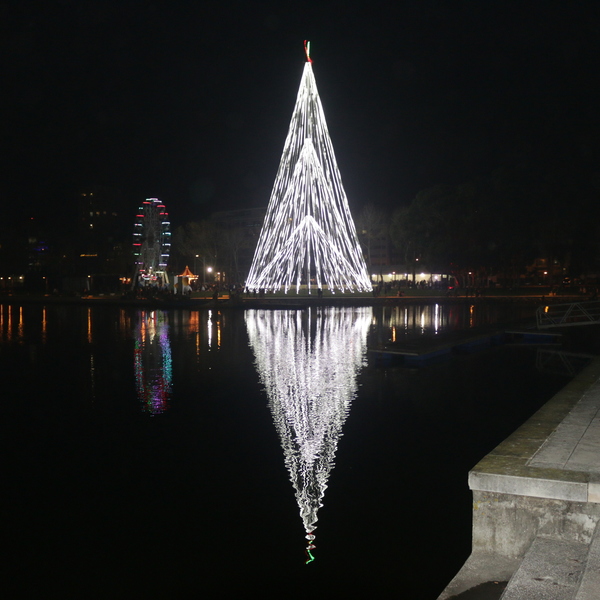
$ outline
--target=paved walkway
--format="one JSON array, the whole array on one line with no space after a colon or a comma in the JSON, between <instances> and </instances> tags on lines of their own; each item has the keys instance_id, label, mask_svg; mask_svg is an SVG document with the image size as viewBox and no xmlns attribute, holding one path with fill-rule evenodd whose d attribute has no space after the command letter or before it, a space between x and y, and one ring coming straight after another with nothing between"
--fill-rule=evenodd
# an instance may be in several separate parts
<instances>
[{"instance_id":1,"label":"paved walkway","mask_svg":"<svg viewBox=\"0 0 600 600\"><path fill-rule=\"evenodd\" d=\"M561 469L571 471L576 471L600 475L600 384L596 383L585 394L560 424L529 462L529 465L535 467ZM600 502L600 496L592 501Z\"/></svg>"},{"instance_id":2,"label":"paved walkway","mask_svg":"<svg viewBox=\"0 0 600 600\"><path fill-rule=\"evenodd\" d=\"M476 465L469 474L469 484L473 492L473 555L438 599L444 600L468 598L479 599L475 592L477 586L490 581L508 581L502 600L600 600L600 472L600 358L595 358L590 365L516 431Z\"/></svg>"}]
</instances>

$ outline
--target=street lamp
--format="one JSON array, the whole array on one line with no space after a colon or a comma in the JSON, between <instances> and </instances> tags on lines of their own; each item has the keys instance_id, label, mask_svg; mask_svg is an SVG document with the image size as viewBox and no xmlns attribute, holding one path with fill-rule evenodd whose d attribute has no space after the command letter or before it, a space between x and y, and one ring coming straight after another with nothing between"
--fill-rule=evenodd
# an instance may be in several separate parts
<instances>
[{"instance_id":1,"label":"street lamp","mask_svg":"<svg viewBox=\"0 0 600 600\"><path fill-rule=\"evenodd\" d=\"M194 261L194 269L195 275L198 271L197 270L197 259L201 258L202 260L203 268L202 266L203 276L203 285L207 284L206 283L206 273L208 270L209 274L212 270L210 266L207 270L206 266L205 256L200 256L199 254L195 254Z\"/></svg>"}]
</instances>

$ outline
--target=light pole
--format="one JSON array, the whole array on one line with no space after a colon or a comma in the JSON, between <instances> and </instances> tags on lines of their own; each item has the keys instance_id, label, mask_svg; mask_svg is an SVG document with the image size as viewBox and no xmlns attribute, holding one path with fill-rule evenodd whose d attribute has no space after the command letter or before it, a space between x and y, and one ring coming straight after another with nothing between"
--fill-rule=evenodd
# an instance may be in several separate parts
<instances>
[{"instance_id":1,"label":"light pole","mask_svg":"<svg viewBox=\"0 0 600 600\"><path fill-rule=\"evenodd\" d=\"M202 256L203 266L203 283L205 286L206 282L206 269L205 258L206 257Z\"/></svg>"},{"instance_id":2,"label":"light pole","mask_svg":"<svg viewBox=\"0 0 600 600\"><path fill-rule=\"evenodd\" d=\"M206 283L206 275L207 269L206 267L205 256L200 256L199 254L195 254L194 259L194 273L196 274L198 273L197 268L197 261L200 257L202 259L202 263L203 265L202 269L203 275L202 282L204 286ZM209 266L208 272L210 273L212 270Z\"/></svg>"}]
</instances>

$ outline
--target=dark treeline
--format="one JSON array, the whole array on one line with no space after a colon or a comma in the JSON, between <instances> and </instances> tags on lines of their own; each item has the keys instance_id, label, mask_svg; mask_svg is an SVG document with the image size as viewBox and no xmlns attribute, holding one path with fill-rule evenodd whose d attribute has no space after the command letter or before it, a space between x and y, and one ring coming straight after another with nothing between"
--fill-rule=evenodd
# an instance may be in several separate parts
<instances>
[{"instance_id":1,"label":"dark treeline","mask_svg":"<svg viewBox=\"0 0 600 600\"><path fill-rule=\"evenodd\" d=\"M600 269L600 125L585 123L563 135L558 129L540 137L536 146L515 150L506 164L462 183L434 185L418 192L410 202L397 202L384 208L376 199L355 213L355 221L367 264L371 267L373 250L384 238L395 251L394 264L413 268L417 259L431 269L459 274L471 271L481 280L493 278L517 282L535 261L541 259L550 266L546 283L561 283L563 274L572 278L597 279ZM120 226L118 231L78 232L75 219L55 223L50 219L28 219L5 221L0 225L0 275L21 274L34 270L44 274L63 275L97 273L130 275L132 266L131 241L127 226ZM191 220L175 228L169 270L177 274L187 266L200 273L210 267L226 273L229 282L244 282L260 231L260 224L250 227L223 227L210 219L202 221ZM99 235L104 244L92 243ZM88 257L98 251L98 259Z\"/></svg>"},{"instance_id":2,"label":"dark treeline","mask_svg":"<svg viewBox=\"0 0 600 600\"><path fill-rule=\"evenodd\" d=\"M224 272L228 283L244 283L257 241L258 230L245 227L224 227L208 219L208 220L189 222L179 227L174 231L173 238L172 256L170 261L171 269L180 272L185 266L189 266L195 274L202 274L201 281L207 279L207 269L211 268L213 273ZM210 275L211 280L215 275Z\"/></svg>"},{"instance_id":3,"label":"dark treeline","mask_svg":"<svg viewBox=\"0 0 600 600\"><path fill-rule=\"evenodd\" d=\"M566 266L570 277L595 277L600 271L600 225L599 221L600 171L597 165L597 141L592 143L583 136L578 145L567 147L558 155L551 153L517 161L511 165L497 168L489 175L475 178L459 185L437 185L419 192L410 204L396 209L390 217L389 236L407 265L417 258L431 265L449 267L456 272L471 270L483 276L501 275L518 277L536 259L545 259L547 265L560 264Z\"/></svg>"}]
</instances>

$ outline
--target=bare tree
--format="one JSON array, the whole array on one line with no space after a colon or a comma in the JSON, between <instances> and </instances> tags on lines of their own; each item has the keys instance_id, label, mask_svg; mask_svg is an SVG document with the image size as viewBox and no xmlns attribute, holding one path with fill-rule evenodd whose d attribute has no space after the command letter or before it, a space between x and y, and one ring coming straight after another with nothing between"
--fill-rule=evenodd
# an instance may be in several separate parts
<instances>
[{"instance_id":1,"label":"bare tree","mask_svg":"<svg viewBox=\"0 0 600 600\"><path fill-rule=\"evenodd\" d=\"M363 209L356 220L357 232L369 270L372 266L372 247L374 241L385 239L388 232L388 221L386 213L382 210L369 203Z\"/></svg>"},{"instance_id":2,"label":"bare tree","mask_svg":"<svg viewBox=\"0 0 600 600\"><path fill-rule=\"evenodd\" d=\"M213 223L207 220L198 222L190 222L176 229L173 236L173 250L177 258L188 265L194 262L194 258L197 256L203 260L203 265L208 264L216 268L216 263L219 253L219 241L221 237L217 229Z\"/></svg>"},{"instance_id":3,"label":"bare tree","mask_svg":"<svg viewBox=\"0 0 600 600\"><path fill-rule=\"evenodd\" d=\"M240 283L245 279L240 272L240 251L249 248L251 240L246 230L241 227L232 227L224 230L220 238L221 256L227 265L228 271L229 281L233 283Z\"/></svg>"}]
</instances>

